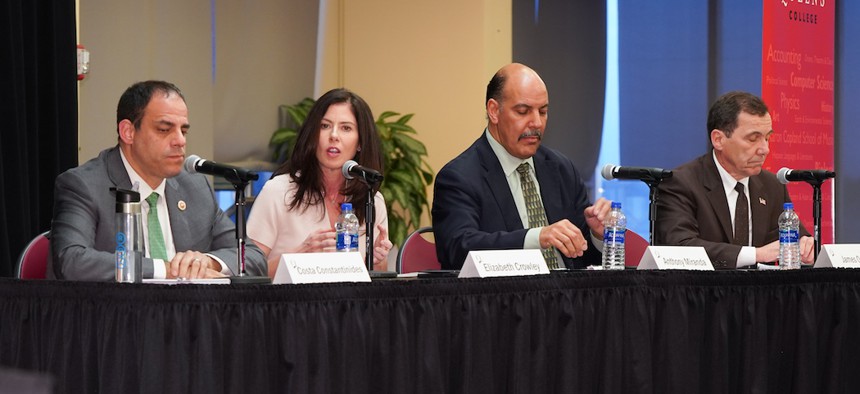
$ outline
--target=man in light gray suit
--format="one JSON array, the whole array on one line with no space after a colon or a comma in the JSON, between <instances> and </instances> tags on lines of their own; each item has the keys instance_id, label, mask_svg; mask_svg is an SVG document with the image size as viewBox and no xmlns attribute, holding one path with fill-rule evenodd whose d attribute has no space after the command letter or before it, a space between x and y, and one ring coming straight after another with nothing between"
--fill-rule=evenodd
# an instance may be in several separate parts
<instances>
[{"instance_id":1,"label":"man in light gray suit","mask_svg":"<svg viewBox=\"0 0 860 394\"><path fill-rule=\"evenodd\" d=\"M218 208L211 185L203 175L187 173L183 168L187 133L189 129L188 112L184 97L176 85L161 81L138 82L128 88L120 99L117 109L118 146L101 151L98 157L57 177L55 185L55 200L51 234L51 255L47 277L59 279L109 281L115 279L115 194L110 188L135 189L140 192L147 254L142 266L144 278L212 278L238 273L236 241L233 222ZM246 272L250 275L266 275L266 262L260 250L249 241L246 247Z\"/></svg>"}]
</instances>

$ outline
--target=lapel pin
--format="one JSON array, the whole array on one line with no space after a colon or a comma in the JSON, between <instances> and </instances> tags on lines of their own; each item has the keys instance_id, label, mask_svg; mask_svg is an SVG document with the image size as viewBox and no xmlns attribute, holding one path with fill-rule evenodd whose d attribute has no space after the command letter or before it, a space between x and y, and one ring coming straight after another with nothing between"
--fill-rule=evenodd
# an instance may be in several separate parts
<instances>
[{"instance_id":1,"label":"lapel pin","mask_svg":"<svg viewBox=\"0 0 860 394\"><path fill-rule=\"evenodd\" d=\"M186 204L184 200L179 200L177 205L180 211L184 211L186 208Z\"/></svg>"},{"instance_id":2,"label":"lapel pin","mask_svg":"<svg viewBox=\"0 0 860 394\"><path fill-rule=\"evenodd\" d=\"M765 205L766 205L766 200L760 197L759 196L759 200L760 204Z\"/></svg>"}]
</instances>

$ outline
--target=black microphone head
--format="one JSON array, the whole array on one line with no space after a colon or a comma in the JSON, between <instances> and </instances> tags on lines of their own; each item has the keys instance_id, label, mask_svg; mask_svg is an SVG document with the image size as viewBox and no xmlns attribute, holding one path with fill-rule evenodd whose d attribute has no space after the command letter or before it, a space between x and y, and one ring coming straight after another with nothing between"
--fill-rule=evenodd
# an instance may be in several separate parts
<instances>
[{"instance_id":1,"label":"black microphone head","mask_svg":"<svg viewBox=\"0 0 860 394\"><path fill-rule=\"evenodd\" d=\"M352 160L347 160L342 167L342 172L343 176L347 179L352 179L354 178L352 174L350 174L350 170L355 166L359 164L356 161Z\"/></svg>"},{"instance_id":2,"label":"black microphone head","mask_svg":"<svg viewBox=\"0 0 860 394\"><path fill-rule=\"evenodd\" d=\"M613 180L614 178L613 171L615 167L615 165L611 164L607 164L602 168L601 173L602 177L607 180Z\"/></svg>"},{"instance_id":3,"label":"black microphone head","mask_svg":"<svg viewBox=\"0 0 860 394\"><path fill-rule=\"evenodd\" d=\"M788 184L789 180L786 178L789 172L790 173L791 171L792 170L786 167L782 167L777 173L776 176L779 181L783 184Z\"/></svg>"},{"instance_id":4,"label":"black microphone head","mask_svg":"<svg viewBox=\"0 0 860 394\"><path fill-rule=\"evenodd\" d=\"M196 167L197 163L202 159L198 156L192 154L187 157L184 163L184 167L188 173L197 173L197 169Z\"/></svg>"}]
</instances>

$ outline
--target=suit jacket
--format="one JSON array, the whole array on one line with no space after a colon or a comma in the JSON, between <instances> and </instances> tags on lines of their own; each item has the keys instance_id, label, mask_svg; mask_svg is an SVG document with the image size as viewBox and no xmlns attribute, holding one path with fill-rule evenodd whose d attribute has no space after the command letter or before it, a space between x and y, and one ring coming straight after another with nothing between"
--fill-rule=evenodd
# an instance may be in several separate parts
<instances>
[{"instance_id":1,"label":"suit jacket","mask_svg":"<svg viewBox=\"0 0 860 394\"><path fill-rule=\"evenodd\" d=\"M60 279L110 281L115 279L115 193L109 191L111 187L131 189L132 185L121 159L119 148L115 147L100 152L99 156L76 168L71 169L58 176L55 182L54 212L52 222L48 276ZM226 264L234 274L238 274L237 254L234 224L219 208L215 200L212 187L203 175L187 173L184 169L178 176L166 179L165 194L176 252L193 250L217 256ZM249 241L246 245L246 272L250 275L267 275L266 261L261 251ZM142 266L144 278L153 278L153 259L145 258ZM185 201L185 210L180 210L178 206L180 201Z\"/></svg>"},{"instance_id":2,"label":"suit jacket","mask_svg":"<svg viewBox=\"0 0 860 394\"><path fill-rule=\"evenodd\" d=\"M489 144L485 133L469 148L443 167L436 177L432 215L437 254L444 269L460 269L469 251L495 249L521 249L528 229L524 228L507 181L499 161ZM570 268L583 268L588 265L600 263L601 254L591 243L590 231L584 218L584 209L590 205L584 182L571 161L556 151L541 146L533 157L536 177L539 183L542 201L550 224L566 218L580 229L588 242L588 249L582 257L571 259L561 255L565 265Z\"/></svg>"},{"instance_id":3,"label":"suit jacket","mask_svg":"<svg viewBox=\"0 0 860 394\"><path fill-rule=\"evenodd\" d=\"M732 244L733 227L723 184L711 152L704 155L675 169L672 177L660 183L657 206L656 243L664 245L703 246L716 269L735 268L742 246ZM785 185L781 184L773 173L763 170L758 174L749 178L749 197L752 225L752 246L760 247L778 240L778 217L783 212L783 202L791 202ZM809 234L802 227L800 233Z\"/></svg>"}]
</instances>

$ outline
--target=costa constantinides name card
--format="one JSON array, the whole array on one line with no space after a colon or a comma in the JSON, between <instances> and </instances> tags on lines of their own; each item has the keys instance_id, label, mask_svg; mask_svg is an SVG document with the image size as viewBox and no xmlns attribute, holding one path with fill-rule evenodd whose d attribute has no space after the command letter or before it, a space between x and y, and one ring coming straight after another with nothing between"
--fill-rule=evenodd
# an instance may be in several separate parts
<instances>
[{"instance_id":1,"label":"costa constantinides name card","mask_svg":"<svg viewBox=\"0 0 860 394\"><path fill-rule=\"evenodd\" d=\"M370 278L359 252L333 252L331 253L287 253L282 255L272 284L293 284L347 282L371 282Z\"/></svg>"},{"instance_id":2,"label":"costa constantinides name card","mask_svg":"<svg viewBox=\"0 0 860 394\"><path fill-rule=\"evenodd\" d=\"M460 271L459 278L518 276L529 275L550 274L541 252L537 249L516 250L494 250L470 251Z\"/></svg>"},{"instance_id":3,"label":"costa constantinides name card","mask_svg":"<svg viewBox=\"0 0 860 394\"><path fill-rule=\"evenodd\" d=\"M714 268L703 247L697 246L648 246L638 267L639 270L652 269L702 270L714 271Z\"/></svg>"},{"instance_id":4,"label":"costa constantinides name card","mask_svg":"<svg viewBox=\"0 0 860 394\"><path fill-rule=\"evenodd\" d=\"M824 244L821 249L814 265L815 268L829 267L840 268L860 268L860 244Z\"/></svg>"}]
</instances>

